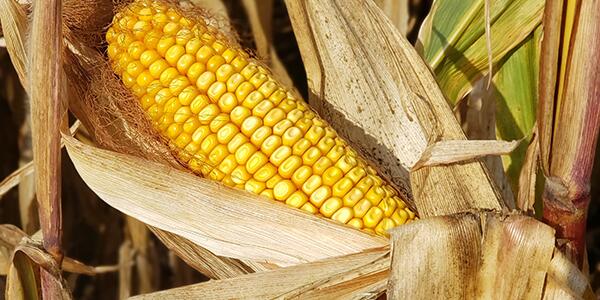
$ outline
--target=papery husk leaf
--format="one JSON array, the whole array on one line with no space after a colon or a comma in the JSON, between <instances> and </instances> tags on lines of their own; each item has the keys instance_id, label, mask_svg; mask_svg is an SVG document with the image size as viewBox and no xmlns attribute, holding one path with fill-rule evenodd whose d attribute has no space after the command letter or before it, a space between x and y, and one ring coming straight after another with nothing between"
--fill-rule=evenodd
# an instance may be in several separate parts
<instances>
[{"instance_id":1,"label":"papery husk leaf","mask_svg":"<svg viewBox=\"0 0 600 300\"><path fill-rule=\"evenodd\" d=\"M447 140L434 143L428 146L423 153L421 158L415 164L412 169L416 170L422 167L429 166L443 165L470 160L490 155L503 155L511 153L520 143L520 141L475 140Z\"/></svg>"},{"instance_id":2,"label":"papery husk leaf","mask_svg":"<svg viewBox=\"0 0 600 300\"><path fill-rule=\"evenodd\" d=\"M132 299L162 299L166 298L179 299L257 299L290 298L297 296L314 298L316 292L323 298L343 299L358 295L365 296L370 294L362 289L366 286L377 287L372 282L384 281L386 276L378 277L373 275L386 274L385 270L389 267L389 249L383 248L318 261L265 272L251 274L224 280L211 281L135 297ZM293 293L300 290L305 292L301 295ZM331 291L326 289L333 286L337 287Z\"/></svg>"},{"instance_id":3,"label":"papery husk leaf","mask_svg":"<svg viewBox=\"0 0 600 300\"><path fill-rule=\"evenodd\" d=\"M516 203L519 209L526 212L533 212L536 198L536 181L537 177L539 156L540 152L538 135L535 131L530 143L527 148L519 176L518 189L518 195Z\"/></svg>"},{"instance_id":4,"label":"papery husk leaf","mask_svg":"<svg viewBox=\"0 0 600 300\"><path fill-rule=\"evenodd\" d=\"M488 73L488 50L486 46L484 7L485 0L468 1L454 0L439 0L434 2L432 9L421 28L417 45L419 51L434 71L442 89L450 102L453 106L468 93L477 81ZM492 64L495 65L504 58L509 51L521 43L539 24L543 15L544 0L504 0L500 1L490 1Z\"/></svg>"},{"instance_id":5,"label":"papery husk leaf","mask_svg":"<svg viewBox=\"0 0 600 300\"><path fill-rule=\"evenodd\" d=\"M29 29L29 25L27 17L27 12L24 7L14 0L0 0L0 23L5 44L11 58L12 63L18 75L22 85L25 89L29 88L26 66L27 59L26 40L26 35Z\"/></svg>"},{"instance_id":6,"label":"papery husk leaf","mask_svg":"<svg viewBox=\"0 0 600 300\"><path fill-rule=\"evenodd\" d=\"M487 298L510 299L540 299L543 293L544 283L554 249L554 229L532 218L519 215L501 215L490 211L480 213L465 213L424 219L392 230L392 262L388 293L391 299L428 299L432 298L459 299Z\"/></svg>"},{"instance_id":7,"label":"papery husk leaf","mask_svg":"<svg viewBox=\"0 0 600 300\"><path fill-rule=\"evenodd\" d=\"M596 299L590 285L587 277L561 252L557 249L555 249L553 257L550 263L546 285L543 299Z\"/></svg>"},{"instance_id":8,"label":"papery husk leaf","mask_svg":"<svg viewBox=\"0 0 600 300\"><path fill-rule=\"evenodd\" d=\"M406 36L408 32L410 14L409 9L409 0L375 0L375 2L382 10L402 35Z\"/></svg>"},{"instance_id":9,"label":"papery husk leaf","mask_svg":"<svg viewBox=\"0 0 600 300\"><path fill-rule=\"evenodd\" d=\"M267 262L284 266L352 253L386 244L386 240L333 222L241 190L230 188L208 179L204 179L157 163L153 163L139 158L87 146L70 137L64 136L68 152L77 170L84 180L105 202L145 223L182 236L218 255Z\"/></svg>"},{"instance_id":10,"label":"papery husk leaf","mask_svg":"<svg viewBox=\"0 0 600 300\"><path fill-rule=\"evenodd\" d=\"M374 3L362 1L309 1L287 0L287 5L308 76L310 100L322 116L330 122L340 134L352 142L364 156L368 158L409 198L414 194L415 205L421 217L467 210L474 207L501 209L503 204L483 165L479 161L455 165L423 168L409 175L408 171L420 157L429 141L466 139L464 134L449 108L445 99L429 70L412 47Z\"/></svg>"}]
</instances>

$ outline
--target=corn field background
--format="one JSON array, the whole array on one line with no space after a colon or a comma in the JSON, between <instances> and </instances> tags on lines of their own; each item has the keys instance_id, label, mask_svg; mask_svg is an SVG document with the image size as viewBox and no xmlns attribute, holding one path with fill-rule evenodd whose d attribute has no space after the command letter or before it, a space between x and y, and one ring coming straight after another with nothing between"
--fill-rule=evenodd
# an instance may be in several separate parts
<instances>
[{"instance_id":1,"label":"corn field background","mask_svg":"<svg viewBox=\"0 0 600 300\"><path fill-rule=\"evenodd\" d=\"M581 0L377 0L373 1L231 0L180 1L202 7L217 27L236 39L322 115L352 142L375 142L388 146L395 140L376 140L396 133L395 123L418 115L427 139L427 149L407 169L398 152L380 153L361 144L357 147L400 189L409 190L409 208L416 208L424 228L413 226L393 232L390 241L317 222L315 235L337 237L350 246L339 251L325 247L327 237L306 244L302 251L323 248L323 252L291 258L270 253L286 247L242 249L200 243L195 230L209 223L190 225L190 236L167 228L174 223L157 223L154 215L140 221L148 206L136 211L135 204L116 203L105 186L110 178L94 174L101 167L116 171L128 168L129 158L110 153L138 154L118 151L122 136L105 145L83 117L94 113L81 98L93 87L94 73L78 74L68 67L98 57L85 52L89 46L106 57L106 43L97 39L103 37L116 9L130 1L102 0L62 0L62 32L68 51L54 53L64 80L87 82L70 91L60 90L59 119L41 120L46 106L25 82L41 82L30 63L54 61L43 57L44 32L36 32L34 10L28 1L0 0L0 206L0 288L7 299L28 298L121 299L147 294L148 298L178 297L219 298L249 297L386 299L442 297L593 299L600 290L600 149L597 145L600 117L600 80L581 70L600 72L600 21L600 2ZM55 130L56 140L67 145L59 152L59 207L39 203L39 178L31 163L41 148L39 138ZM418 82L436 81L447 105L431 100L436 92L419 94L405 71L412 63L396 52L417 53L431 72L418 73ZM405 93L397 103L421 103L409 108L401 106L383 108L385 124L367 121L360 106L384 106L385 101L371 101L373 95L396 96L396 91L384 92L396 83ZM480 235L498 239L498 253L483 247L456 251L482 257L477 267L444 248L455 244L478 244ZM349 43L357 53L393 53L395 57L367 57L360 61L335 61L334 43ZM348 110L343 112L345 92L346 77L371 84L362 95L348 95ZM201 197L254 199L241 193L224 191L207 184ZM239 245L245 245L244 233L270 241L266 233L224 228L223 240L240 234ZM19 61L14 41L20 29L26 38L24 60ZM439 174L431 170L447 172L461 182L427 181ZM509 292L524 273L533 287L517 286L518 294ZM274 288L287 278L301 282L290 290ZM397 264L408 261L414 262L405 279ZM462 273L449 267L454 259L468 265ZM418 260L418 251L427 245L441 248L427 250L427 259ZM289 229L276 227L272 243L284 235ZM292 246L304 244L305 240L291 238L281 243ZM16 10L24 14L27 25L13 20ZM588 53L578 44L583 36L589 41ZM92 92L110 94L110 83ZM49 123L48 132L31 134ZM473 143L462 141L460 128ZM447 140L463 142L453 146L442 143ZM157 197L169 194L157 187ZM103 68L96 60L89 69ZM119 173L113 180L129 181ZM495 199L474 200L483 194ZM169 170L150 165L147 170ZM258 219L244 225L270 221ZM392 42L405 39L412 45ZM135 186L131 193L143 193ZM288 213L295 222L296 212Z\"/></svg>"}]
</instances>

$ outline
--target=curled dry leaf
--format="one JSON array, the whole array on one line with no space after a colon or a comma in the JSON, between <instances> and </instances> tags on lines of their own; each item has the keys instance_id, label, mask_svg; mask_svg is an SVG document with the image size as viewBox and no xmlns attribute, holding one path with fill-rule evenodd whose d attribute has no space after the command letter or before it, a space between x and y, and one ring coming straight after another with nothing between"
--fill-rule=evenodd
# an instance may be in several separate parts
<instances>
[{"instance_id":1,"label":"curled dry leaf","mask_svg":"<svg viewBox=\"0 0 600 300\"><path fill-rule=\"evenodd\" d=\"M573 267L564 267L564 262L554 254L555 248L554 229L532 218L516 214L502 215L492 212L479 213L465 213L448 216L429 218L410 224L392 230L392 263L390 280L388 285L390 298L395 299L413 298L424 299L440 297L451 299L479 298L520 299L540 299L548 287L545 283L548 278L560 283L567 291L572 292L578 297L584 296L586 281L580 271Z\"/></svg>"},{"instance_id":2,"label":"curled dry leaf","mask_svg":"<svg viewBox=\"0 0 600 300\"><path fill-rule=\"evenodd\" d=\"M163 299L167 298L178 299L257 299L294 298L300 296L297 292L303 292L302 297L313 298L320 296L325 299L352 298L366 298L370 295L376 295L381 292L381 282L385 282L389 265L389 249L381 248L362 252L284 268L275 270L245 275L229 279L211 281L135 297L133 299Z\"/></svg>"},{"instance_id":3,"label":"curled dry leaf","mask_svg":"<svg viewBox=\"0 0 600 300\"><path fill-rule=\"evenodd\" d=\"M489 155L500 155L509 154L519 145L520 141L476 140L446 140L433 143L426 148L421 157L412 168L413 171L423 167L428 166L444 165L458 162L462 162Z\"/></svg>"},{"instance_id":4,"label":"curled dry leaf","mask_svg":"<svg viewBox=\"0 0 600 300\"><path fill-rule=\"evenodd\" d=\"M207 249L217 255L272 263L282 266L289 265L357 252L365 249L382 246L387 243L385 239L368 234L249 193L244 191L227 187L216 182L174 169L170 167L131 156L100 149L85 145L71 137L64 136L68 152L77 170L84 180L105 202L149 225L180 235Z\"/></svg>"}]
</instances>

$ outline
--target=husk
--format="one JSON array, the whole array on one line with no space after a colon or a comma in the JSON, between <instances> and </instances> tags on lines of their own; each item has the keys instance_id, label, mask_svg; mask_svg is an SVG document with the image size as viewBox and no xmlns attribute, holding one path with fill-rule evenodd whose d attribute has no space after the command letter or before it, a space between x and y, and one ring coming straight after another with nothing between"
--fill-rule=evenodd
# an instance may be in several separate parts
<instances>
[{"instance_id":1,"label":"husk","mask_svg":"<svg viewBox=\"0 0 600 300\"><path fill-rule=\"evenodd\" d=\"M92 190L110 205L148 224L184 237L218 255L271 263L284 266L352 253L386 244L385 240L304 212L241 190L230 188L209 180L156 163L149 162L139 158L87 146L70 137L64 136L68 152L79 173Z\"/></svg>"},{"instance_id":2,"label":"husk","mask_svg":"<svg viewBox=\"0 0 600 300\"><path fill-rule=\"evenodd\" d=\"M354 296L364 299L374 298L382 291L380 282L385 282L389 260L389 249L383 248L324 260L270 271L246 275L230 279L207 282L135 297L134 299L256 299L290 298L331 299L349 299Z\"/></svg>"},{"instance_id":3,"label":"husk","mask_svg":"<svg viewBox=\"0 0 600 300\"><path fill-rule=\"evenodd\" d=\"M373 3L360 1L306 1L286 0L307 73L311 103L317 103L317 109L341 134L354 143L365 156L369 158L410 198L412 192L418 213L423 217L462 211L474 208L502 209L503 203L484 166L478 161L439 167L426 167L410 174L410 185L408 172L420 158L429 141L466 139L464 134L456 121L429 70L412 47ZM387 45L384 47L375 47L367 45Z\"/></svg>"}]
</instances>

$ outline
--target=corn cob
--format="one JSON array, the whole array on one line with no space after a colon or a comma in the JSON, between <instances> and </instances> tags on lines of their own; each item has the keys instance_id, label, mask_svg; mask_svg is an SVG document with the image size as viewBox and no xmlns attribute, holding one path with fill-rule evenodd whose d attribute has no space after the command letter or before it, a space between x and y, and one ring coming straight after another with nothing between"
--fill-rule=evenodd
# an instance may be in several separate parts
<instances>
[{"instance_id":1,"label":"corn cob","mask_svg":"<svg viewBox=\"0 0 600 300\"><path fill-rule=\"evenodd\" d=\"M173 5L157 0L136 0L118 12L106 34L108 56L114 71L137 99L156 129L166 139L182 163L195 172L211 179L283 202L291 206L341 222L357 228L383 235L388 229L414 219L415 215L393 189L317 115L304 102L290 93L265 69L252 60L246 52L228 45L216 29L206 24L204 20L187 18Z\"/></svg>"}]
</instances>

